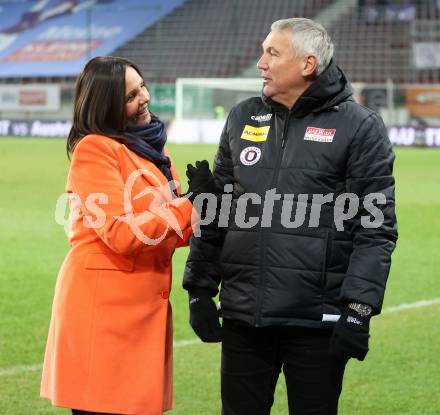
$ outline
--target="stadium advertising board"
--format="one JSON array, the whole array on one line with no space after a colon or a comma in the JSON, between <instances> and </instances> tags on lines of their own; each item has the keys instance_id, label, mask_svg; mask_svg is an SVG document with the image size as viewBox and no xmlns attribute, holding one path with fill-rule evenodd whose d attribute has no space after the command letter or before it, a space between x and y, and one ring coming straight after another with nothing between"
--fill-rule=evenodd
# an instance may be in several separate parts
<instances>
[{"instance_id":1,"label":"stadium advertising board","mask_svg":"<svg viewBox=\"0 0 440 415\"><path fill-rule=\"evenodd\" d=\"M36 137L63 138L67 137L71 127L71 121L67 120L62 121L58 120L32 119L34 120L17 120L0 118L0 138L5 137ZM168 130L168 141L172 143L180 143L184 144L193 143L204 143L217 144L224 124L224 120L176 120L169 125ZM411 126L389 126L388 131L389 137L393 145L397 146L412 147L423 147L440 148L440 126L435 127ZM181 131L185 131L184 135Z\"/></svg>"},{"instance_id":2,"label":"stadium advertising board","mask_svg":"<svg viewBox=\"0 0 440 415\"><path fill-rule=\"evenodd\" d=\"M440 127L409 126L389 126L388 131L389 137L393 145L413 147L435 147L440 148Z\"/></svg>"},{"instance_id":3,"label":"stadium advertising board","mask_svg":"<svg viewBox=\"0 0 440 415\"><path fill-rule=\"evenodd\" d=\"M413 46L413 60L414 64L417 69L436 69L440 68L440 42L415 42Z\"/></svg>"},{"instance_id":4,"label":"stadium advertising board","mask_svg":"<svg viewBox=\"0 0 440 415\"><path fill-rule=\"evenodd\" d=\"M60 89L59 85L31 84L20 84L14 85L6 84L4 85L0 85L0 111L14 111L18 112L25 111L58 111L60 108Z\"/></svg>"},{"instance_id":5,"label":"stadium advertising board","mask_svg":"<svg viewBox=\"0 0 440 415\"><path fill-rule=\"evenodd\" d=\"M56 138L61 137L66 138L71 128L71 121L49 120L13 120L1 118L0 121L0 137L7 137L11 136L16 137L51 137Z\"/></svg>"},{"instance_id":6,"label":"stadium advertising board","mask_svg":"<svg viewBox=\"0 0 440 415\"><path fill-rule=\"evenodd\" d=\"M175 97L176 93L174 84L156 83L148 83L148 89L152 98L151 100L150 107L151 111L157 114L175 114Z\"/></svg>"},{"instance_id":7,"label":"stadium advertising board","mask_svg":"<svg viewBox=\"0 0 440 415\"><path fill-rule=\"evenodd\" d=\"M184 0L169 0L165 2L158 0L100 0L78 1L40 0L38 1L25 1L1 4L0 11L0 77L63 76L76 76L87 60L93 56L111 54L114 50L157 21L181 4Z\"/></svg>"},{"instance_id":8,"label":"stadium advertising board","mask_svg":"<svg viewBox=\"0 0 440 415\"><path fill-rule=\"evenodd\" d=\"M218 143L224 124L224 120L185 119L186 120L176 120L170 124L168 131L168 141L178 143ZM440 126L422 126L400 125L392 125L387 127L390 140L393 145L409 147L427 147L440 148ZM333 140L337 141L337 135L335 135Z\"/></svg>"},{"instance_id":9,"label":"stadium advertising board","mask_svg":"<svg viewBox=\"0 0 440 415\"><path fill-rule=\"evenodd\" d=\"M431 86L429 87L408 87L405 91L406 105L411 116L416 117L440 117L440 87Z\"/></svg>"}]
</instances>

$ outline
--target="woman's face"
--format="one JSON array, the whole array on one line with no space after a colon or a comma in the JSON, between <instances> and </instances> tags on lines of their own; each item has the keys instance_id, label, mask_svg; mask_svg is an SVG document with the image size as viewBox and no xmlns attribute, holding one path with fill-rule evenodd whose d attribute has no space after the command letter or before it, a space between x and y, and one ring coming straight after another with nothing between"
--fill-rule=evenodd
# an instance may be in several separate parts
<instances>
[{"instance_id":1,"label":"woman's face","mask_svg":"<svg viewBox=\"0 0 440 415\"><path fill-rule=\"evenodd\" d=\"M126 104L125 107L127 119L129 124L139 125L148 124L151 122L151 115L148 108L150 100L150 96L143 79L133 67L127 66L125 76L125 87L126 93L125 100Z\"/></svg>"}]
</instances>

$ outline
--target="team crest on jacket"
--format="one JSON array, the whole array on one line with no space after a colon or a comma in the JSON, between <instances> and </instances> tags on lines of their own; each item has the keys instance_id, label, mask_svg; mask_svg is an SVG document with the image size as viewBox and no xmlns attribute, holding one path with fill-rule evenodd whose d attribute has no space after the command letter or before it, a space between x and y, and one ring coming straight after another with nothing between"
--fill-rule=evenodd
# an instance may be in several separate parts
<instances>
[{"instance_id":1,"label":"team crest on jacket","mask_svg":"<svg viewBox=\"0 0 440 415\"><path fill-rule=\"evenodd\" d=\"M329 142L329 143L333 142L333 139L336 132L336 129L327 129L312 127L307 127L306 132L304 138L304 140L308 141L325 142Z\"/></svg>"},{"instance_id":2,"label":"team crest on jacket","mask_svg":"<svg viewBox=\"0 0 440 415\"><path fill-rule=\"evenodd\" d=\"M242 164L248 166L256 164L259 160L261 156L261 149L257 147L251 146L252 147L247 147L242 150L240 156L240 160Z\"/></svg>"}]
</instances>

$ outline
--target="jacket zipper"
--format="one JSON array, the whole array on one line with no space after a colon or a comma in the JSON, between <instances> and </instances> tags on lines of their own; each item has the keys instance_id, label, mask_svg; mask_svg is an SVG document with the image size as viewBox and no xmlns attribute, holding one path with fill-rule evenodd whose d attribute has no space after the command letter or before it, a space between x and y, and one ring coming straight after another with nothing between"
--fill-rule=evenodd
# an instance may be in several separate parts
<instances>
[{"instance_id":1,"label":"jacket zipper","mask_svg":"<svg viewBox=\"0 0 440 415\"><path fill-rule=\"evenodd\" d=\"M266 228L260 227L260 260L259 280L257 294L255 316L255 326L261 326L262 301L263 297L264 277L264 272L266 265L265 249L266 247ZM287 137L287 133L289 124L290 116L290 111L286 118L285 123L283 127L283 132L281 141L281 145L277 157L277 162L276 160L274 175L269 189L276 188L282 157L286 143Z\"/></svg>"}]
</instances>

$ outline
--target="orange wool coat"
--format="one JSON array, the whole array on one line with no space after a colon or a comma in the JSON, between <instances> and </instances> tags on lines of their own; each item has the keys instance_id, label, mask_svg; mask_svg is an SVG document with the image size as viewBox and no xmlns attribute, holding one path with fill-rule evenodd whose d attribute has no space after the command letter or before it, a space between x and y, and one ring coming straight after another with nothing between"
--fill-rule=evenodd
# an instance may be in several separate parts
<instances>
[{"instance_id":1,"label":"orange wool coat","mask_svg":"<svg viewBox=\"0 0 440 415\"><path fill-rule=\"evenodd\" d=\"M69 238L71 248L62 265L57 280L44 362L41 386L41 396L50 399L54 405L97 412L140 415L158 415L173 407L172 368L172 322L169 295L171 287L171 259L175 248L186 244L192 232L191 223L192 204L185 198L172 198L166 178L155 165L131 152L127 147L107 137L90 134L81 140L74 151L67 184L73 218Z\"/></svg>"}]
</instances>

